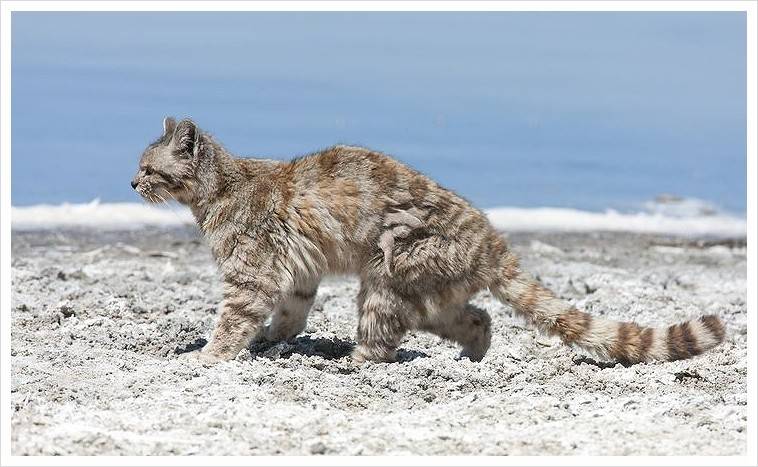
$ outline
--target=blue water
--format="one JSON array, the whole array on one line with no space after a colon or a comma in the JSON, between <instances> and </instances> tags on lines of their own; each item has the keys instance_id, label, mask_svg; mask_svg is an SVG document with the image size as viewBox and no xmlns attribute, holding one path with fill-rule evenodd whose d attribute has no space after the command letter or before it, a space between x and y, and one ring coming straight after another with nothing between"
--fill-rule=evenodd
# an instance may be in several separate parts
<instances>
[{"instance_id":1,"label":"blue water","mask_svg":"<svg viewBox=\"0 0 758 467\"><path fill-rule=\"evenodd\" d=\"M143 147L160 134L164 115L190 116L237 154L282 158L307 153L336 143L361 144L393 154L482 206L553 206L597 210L606 208L631 209L661 193L706 199L729 211L744 213L746 205L745 14L732 12L658 13L14 13L12 18L12 203L16 205L90 201L139 201L128 185Z\"/></svg>"}]
</instances>

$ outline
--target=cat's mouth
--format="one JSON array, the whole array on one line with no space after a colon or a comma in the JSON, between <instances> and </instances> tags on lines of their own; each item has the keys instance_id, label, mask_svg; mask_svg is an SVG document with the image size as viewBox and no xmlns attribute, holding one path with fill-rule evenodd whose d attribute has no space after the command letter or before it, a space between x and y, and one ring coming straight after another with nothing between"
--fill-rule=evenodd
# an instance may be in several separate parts
<instances>
[{"instance_id":1,"label":"cat's mouth","mask_svg":"<svg viewBox=\"0 0 758 467\"><path fill-rule=\"evenodd\" d=\"M159 204L168 202L170 200L175 198L171 192L164 187L161 186L157 187L150 185L141 185L136 188L138 193L146 202L153 204Z\"/></svg>"},{"instance_id":2,"label":"cat's mouth","mask_svg":"<svg viewBox=\"0 0 758 467\"><path fill-rule=\"evenodd\" d=\"M162 184L155 185L151 184L144 187L138 186L136 192L147 202L153 204L159 204L166 203L170 201L175 201L181 204L188 204L192 198L190 189L193 186L188 182L177 186L166 185Z\"/></svg>"}]
</instances>

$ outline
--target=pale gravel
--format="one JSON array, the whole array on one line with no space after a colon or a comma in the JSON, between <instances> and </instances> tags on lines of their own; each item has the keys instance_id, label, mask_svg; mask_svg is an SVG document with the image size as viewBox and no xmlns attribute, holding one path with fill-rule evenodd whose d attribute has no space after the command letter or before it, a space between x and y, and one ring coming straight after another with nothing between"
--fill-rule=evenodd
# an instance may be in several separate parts
<instances>
[{"instance_id":1,"label":"pale gravel","mask_svg":"<svg viewBox=\"0 0 758 467\"><path fill-rule=\"evenodd\" d=\"M322 283L305 333L292 342L273 346L254 344L234 361L212 366L179 358L179 353L200 347L210 334L221 289L209 252L194 230L12 232L12 398L2 403L12 410L12 453L17 455L164 454L320 454L573 455L741 455L746 453L746 375L747 371L746 264L744 241L714 242L628 234L520 234L509 237L525 267L561 296L595 314L653 325L668 324L707 313L720 313L727 325L727 343L704 355L687 361L622 366L597 362L531 330L512 316L511 310L484 292L475 300L493 315L494 335L492 349L480 364L456 359L458 348L432 336L414 332L402 343L399 363L354 365L347 356L354 342L356 279L335 277Z\"/></svg>"}]
</instances>

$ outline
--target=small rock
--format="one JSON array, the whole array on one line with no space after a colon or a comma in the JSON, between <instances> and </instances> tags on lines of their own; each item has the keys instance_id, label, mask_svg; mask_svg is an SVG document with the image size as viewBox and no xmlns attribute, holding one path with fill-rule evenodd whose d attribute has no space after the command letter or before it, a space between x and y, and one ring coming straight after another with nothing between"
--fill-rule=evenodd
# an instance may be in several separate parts
<instances>
[{"instance_id":1,"label":"small rock","mask_svg":"<svg viewBox=\"0 0 758 467\"><path fill-rule=\"evenodd\" d=\"M61 313L65 319L75 315L76 313L74 309L70 304L64 303L59 305L57 311Z\"/></svg>"},{"instance_id":2,"label":"small rock","mask_svg":"<svg viewBox=\"0 0 758 467\"><path fill-rule=\"evenodd\" d=\"M547 347L550 347L554 345L555 341L548 336L545 336L539 335L535 340L537 344Z\"/></svg>"},{"instance_id":3,"label":"small rock","mask_svg":"<svg viewBox=\"0 0 758 467\"><path fill-rule=\"evenodd\" d=\"M323 443L319 441L319 442L314 443L310 446L309 450L311 454L316 455L322 455L326 453L327 449L326 445Z\"/></svg>"},{"instance_id":4,"label":"small rock","mask_svg":"<svg viewBox=\"0 0 758 467\"><path fill-rule=\"evenodd\" d=\"M674 373L675 379L676 381L681 382L687 379L695 379L700 380L704 378L696 371L689 371L685 370L678 372Z\"/></svg>"},{"instance_id":5,"label":"small rock","mask_svg":"<svg viewBox=\"0 0 758 467\"><path fill-rule=\"evenodd\" d=\"M513 359L518 360L522 360L523 358L522 354L514 349L513 347L509 346L507 348L508 353Z\"/></svg>"},{"instance_id":6,"label":"small rock","mask_svg":"<svg viewBox=\"0 0 758 467\"><path fill-rule=\"evenodd\" d=\"M133 246L124 244L120 244L121 249L127 253L133 254L136 255L141 253L141 249Z\"/></svg>"},{"instance_id":7,"label":"small rock","mask_svg":"<svg viewBox=\"0 0 758 467\"><path fill-rule=\"evenodd\" d=\"M559 248L555 247L555 246L544 243L537 240L533 240L530 245L531 250L535 252L540 254L561 256L565 254L565 252Z\"/></svg>"},{"instance_id":8,"label":"small rock","mask_svg":"<svg viewBox=\"0 0 758 467\"><path fill-rule=\"evenodd\" d=\"M178 258L178 254L172 252L162 251L150 251L145 254L150 257L159 257L157 258L163 257L167 258L174 259Z\"/></svg>"}]
</instances>

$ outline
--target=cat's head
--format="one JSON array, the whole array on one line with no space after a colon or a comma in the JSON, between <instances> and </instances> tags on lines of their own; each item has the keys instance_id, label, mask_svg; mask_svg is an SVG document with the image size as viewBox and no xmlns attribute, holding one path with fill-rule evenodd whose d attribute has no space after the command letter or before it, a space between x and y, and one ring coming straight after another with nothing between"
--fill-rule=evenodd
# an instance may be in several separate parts
<instances>
[{"instance_id":1,"label":"cat's head","mask_svg":"<svg viewBox=\"0 0 758 467\"><path fill-rule=\"evenodd\" d=\"M202 135L200 130L191 120L185 119L177 123L172 117L166 117L163 123L163 134L160 138L145 149L140 159L138 170L131 183L132 188L146 201L153 203L165 202L173 199L186 204L190 201L193 189L196 183L196 172L198 152Z\"/></svg>"}]
</instances>

